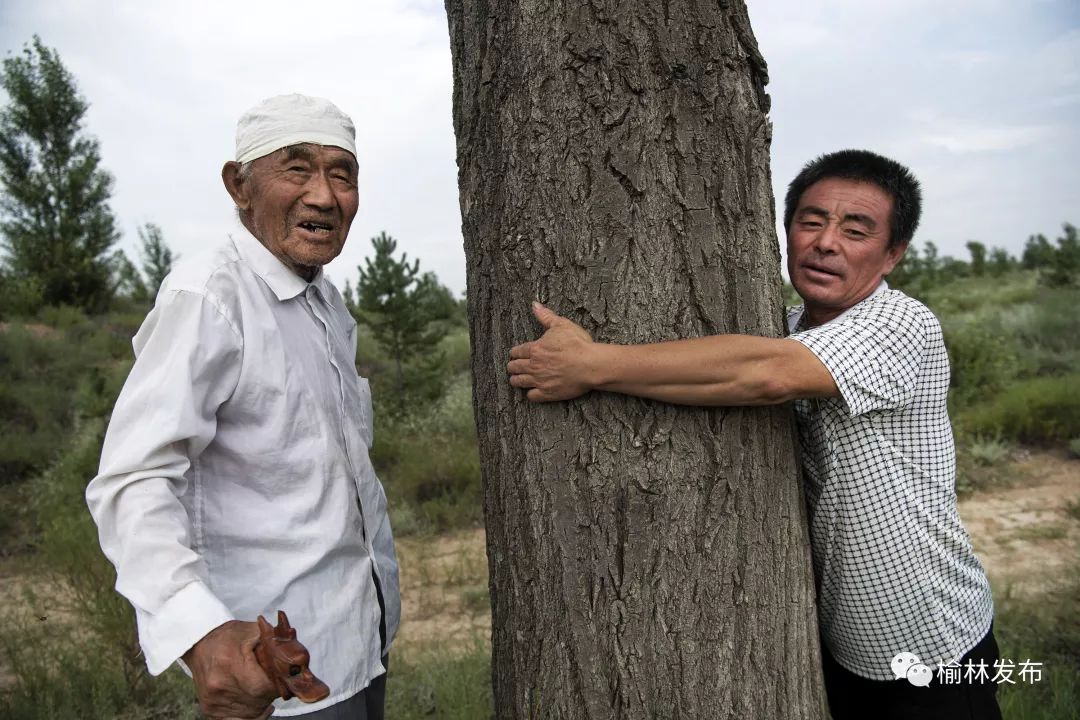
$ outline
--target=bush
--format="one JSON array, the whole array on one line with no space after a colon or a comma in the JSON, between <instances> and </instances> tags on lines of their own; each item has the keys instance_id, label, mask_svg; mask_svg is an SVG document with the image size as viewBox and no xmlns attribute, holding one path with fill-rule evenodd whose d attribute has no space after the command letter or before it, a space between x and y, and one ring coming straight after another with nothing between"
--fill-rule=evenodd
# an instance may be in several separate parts
<instances>
[{"instance_id":1,"label":"bush","mask_svg":"<svg viewBox=\"0 0 1080 720\"><path fill-rule=\"evenodd\" d=\"M996 465L1007 459L1010 453L1010 448L1008 444L996 438L976 438L969 446L968 451L971 455L973 460L979 465L986 466Z\"/></svg>"},{"instance_id":2,"label":"bush","mask_svg":"<svg viewBox=\"0 0 1080 720\"><path fill-rule=\"evenodd\" d=\"M101 416L108 414L130 367L131 357L130 335L127 328L111 326L88 320L82 314L58 310L56 315L47 314L49 319L67 325L62 332L52 328L14 324L0 331L0 484L25 480L49 465L63 447L78 415Z\"/></svg>"},{"instance_id":3,"label":"bush","mask_svg":"<svg viewBox=\"0 0 1080 720\"><path fill-rule=\"evenodd\" d=\"M1016 323L1012 331L1023 348L1032 358L1032 374L1066 374L1080 365L1080 315L1075 311L1080 299L1080 289L1066 289L1042 290L1029 312L1023 313L1022 321Z\"/></svg>"},{"instance_id":4,"label":"bush","mask_svg":"<svg viewBox=\"0 0 1080 720\"><path fill-rule=\"evenodd\" d=\"M1014 341L993 324L985 322L972 322L951 329L945 328L944 337L950 359L952 399L955 406L964 406L976 397L1002 389L1019 374L1022 368L1020 349Z\"/></svg>"},{"instance_id":5,"label":"bush","mask_svg":"<svg viewBox=\"0 0 1080 720\"><path fill-rule=\"evenodd\" d=\"M482 510L479 459L471 402L471 388L467 376L457 377L439 403L406 417L376 414L375 442L371 452L372 461L386 489L391 512L405 522L405 528L411 531L438 531L474 525L481 520ZM394 509L403 504L411 505L415 512L410 516L402 516L402 511Z\"/></svg>"},{"instance_id":6,"label":"bush","mask_svg":"<svg viewBox=\"0 0 1080 720\"><path fill-rule=\"evenodd\" d=\"M0 319L21 318L32 316L35 311L43 304L43 288L40 282L34 277L27 277L17 278L0 268Z\"/></svg>"},{"instance_id":7,"label":"bush","mask_svg":"<svg viewBox=\"0 0 1080 720\"><path fill-rule=\"evenodd\" d=\"M87 315L79 308L68 305L61 305L57 306L46 306L38 312L37 319L42 324L63 330L87 322Z\"/></svg>"},{"instance_id":8,"label":"bush","mask_svg":"<svg viewBox=\"0 0 1080 720\"><path fill-rule=\"evenodd\" d=\"M67 450L45 474L31 482L32 509L39 529L36 562L41 586L49 589L47 598L28 593L28 607L52 607L47 616L35 618L25 613L5 613L0 633L0 644L16 683L0 697L0 716L7 718L115 718L134 708L152 708L158 717L163 707L171 709L169 717L178 717L192 707L192 693L187 678L170 676L163 680L152 680L147 673L137 640L133 610L114 590L115 572L98 548L97 531L85 505L84 492L87 481L95 475L105 424L103 417L85 422L69 442Z\"/></svg>"},{"instance_id":9,"label":"bush","mask_svg":"<svg viewBox=\"0 0 1080 720\"><path fill-rule=\"evenodd\" d=\"M1015 442L1045 445L1063 443L1080 434L1080 372L1065 376L1036 378L1018 381L991 399L968 409L958 416L957 424L964 431L977 435L992 436Z\"/></svg>"}]
</instances>

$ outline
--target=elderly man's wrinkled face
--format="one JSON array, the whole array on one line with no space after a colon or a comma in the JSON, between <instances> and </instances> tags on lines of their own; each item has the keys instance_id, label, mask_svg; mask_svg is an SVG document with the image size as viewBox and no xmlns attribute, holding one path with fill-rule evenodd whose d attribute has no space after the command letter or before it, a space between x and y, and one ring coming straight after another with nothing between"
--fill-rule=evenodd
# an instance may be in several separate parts
<instances>
[{"instance_id":1,"label":"elderly man's wrinkled face","mask_svg":"<svg viewBox=\"0 0 1080 720\"><path fill-rule=\"evenodd\" d=\"M310 281L320 267L334 259L341 251L358 208L357 163L352 154L340 148L313 144L300 144L282 149L253 161L249 175L242 178L237 163L226 163L223 179L239 210L245 225L275 256L300 276Z\"/></svg>"}]
</instances>

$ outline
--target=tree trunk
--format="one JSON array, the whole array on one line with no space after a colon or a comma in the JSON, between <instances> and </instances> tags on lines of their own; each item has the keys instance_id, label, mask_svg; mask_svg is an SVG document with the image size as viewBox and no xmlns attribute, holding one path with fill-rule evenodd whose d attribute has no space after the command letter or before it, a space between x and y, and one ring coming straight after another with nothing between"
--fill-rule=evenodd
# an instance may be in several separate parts
<instances>
[{"instance_id":1,"label":"tree trunk","mask_svg":"<svg viewBox=\"0 0 1080 720\"><path fill-rule=\"evenodd\" d=\"M823 706L812 577L790 408L692 409L597 392L568 403L534 406L508 384L508 348L539 335L528 305L535 298L583 325L601 342L632 343L723 333L782 335L781 288L769 168L766 72L741 1L446 0L454 65L454 116L467 266L475 413L479 432L493 615L493 681L497 715L509 718L820 718Z\"/></svg>"}]
</instances>

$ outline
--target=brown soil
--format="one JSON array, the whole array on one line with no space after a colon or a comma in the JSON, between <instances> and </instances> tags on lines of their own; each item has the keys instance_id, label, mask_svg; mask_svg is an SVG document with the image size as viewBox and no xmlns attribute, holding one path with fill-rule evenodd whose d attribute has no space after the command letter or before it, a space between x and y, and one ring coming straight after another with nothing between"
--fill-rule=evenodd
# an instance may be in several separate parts
<instances>
[{"instance_id":1,"label":"brown soil","mask_svg":"<svg viewBox=\"0 0 1080 720\"><path fill-rule=\"evenodd\" d=\"M404 651L428 651L447 652L472 650L478 643L486 646L490 633L490 606L488 598L488 576L484 530L475 528L428 539L404 537L396 542L400 569L402 608L402 623L394 644Z\"/></svg>"},{"instance_id":2,"label":"brown soil","mask_svg":"<svg viewBox=\"0 0 1080 720\"><path fill-rule=\"evenodd\" d=\"M1080 554L1080 461L1049 453L1031 454L1015 463L1016 473L1023 481L1012 486L978 493L960 502L959 511L978 555L992 580L996 595L1033 596L1044 591L1065 573L1075 572Z\"/></svg>"}]
</instances>

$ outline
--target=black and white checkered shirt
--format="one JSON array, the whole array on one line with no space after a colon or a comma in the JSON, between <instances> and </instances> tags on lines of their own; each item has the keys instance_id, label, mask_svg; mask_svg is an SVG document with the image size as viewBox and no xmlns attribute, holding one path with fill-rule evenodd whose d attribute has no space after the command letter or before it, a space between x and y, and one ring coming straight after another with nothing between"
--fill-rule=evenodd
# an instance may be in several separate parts
<instances>
[{"instance_id":1,"label":"black and white checkered shirt","mask_svg":"<svg viewBox=\"0 0 1080 720\"><path fill-rule=\"evenodd\" d=\"M896 653L911 652L932 668L939 660L947 664L973 648L987 634L994 612L989 584L956 511L954 442L946 402L951 371L938 320L926 306L883 283L874 294L825 325L806 329L801 324L802 306L790 309L788 319L793 338L811 350L831 372L842 397L796 401L813 558L817 582L820 628L830 652L847 670L877 680L893 680L890 664Z\"/></svg>"}]
</instances>

